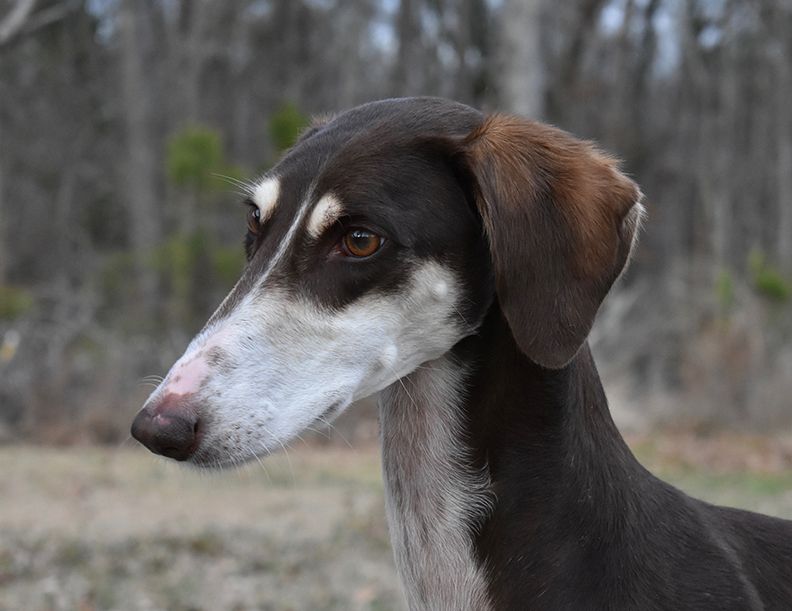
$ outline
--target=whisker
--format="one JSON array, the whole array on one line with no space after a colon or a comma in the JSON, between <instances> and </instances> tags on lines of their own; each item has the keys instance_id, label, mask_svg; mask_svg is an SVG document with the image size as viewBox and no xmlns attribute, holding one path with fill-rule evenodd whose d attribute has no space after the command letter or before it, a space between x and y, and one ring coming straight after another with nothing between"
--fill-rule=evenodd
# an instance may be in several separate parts
<instances>
[{"instance_id":1,"label":"whisker","mask_svg":"<svg viewBox=\"0 0 792 611\"><path fill-rule=\"evenodd\" d=\"M469 333L475 332L475 329L465 318L455 304L452 304L453 309L454 309L466 327L466 331Z\"/></svg>"},{"instance_id":2,"label":"whisker","mask_svg":"<svg viewBox=\"0 0 792 611\"><path fill-rule=\"evenodd\" d=\"M272 487L273 481L270 474L261 458L254 452L252 454L255 459L258 463L265 474L267 478L268 482Z\"/></svg>"},{"instance_id":3,"label":"whisker","mask_svg":"<svg viewBox=\"0 0 792 611\"><path fill-rule=\"evenodd\" d=\"M164 381L164 379L162 376L155 374L150 374L152 375L147 375L140 378L140 381L149 382L155 382L160 383Z\"/></svg>"},{"instance_id":4,"label":"whisker","mask_svg":"<svg viewBox=\"0 0 792 611\"><path fill-rule=\"evenodd\" d=\"M296 484L296 480L290 456L286 447L280 440L275 437L272 433L266 426L262 424L261 426L270 438L274 439L279 446L283 449L289 468L292 484Z\"/></svg>"},{"instance_id":5,"label":"whisker","mask_svg":"<svg viewBox=\"0 0 792 611\"><path fill-rule=\"evenodd\" d=\"M134 441L130 433L125 438L116 445L115 450L115 451L119 451L126 448L124 447L126 446L131 446L130 442Z\"/></svg>"},{"instance_id":6,"label":"whisker","mask_svg":"<svg viewBox=\"0 0 792 611\"><path fill-rule=\"evenodd\" d=\"M354 449L352 445L339 429L336 427L329 421L321 416L320 415L317 419L322 422L322 423L342 440L350 449ZM328 440L330 437L328 434Z\"/></svg>"},{"instance_id":7,"label":"whisker","mask_svg":"<svg viewBox=\"0 0 792 611\"><path fill-rule=\"evenodd\" d=\"M252 196L255 191L255 184L251 181L242 180L234 177L214 172L211 175L224 181L235 187L242 189L242 193L239 195Z\"/></svg>"},{"instance_id":8,"label":"whisker","mask_svg":"<svg viewBox=\"0 0 792 611\"><path fill-rule=\"evenodd\" d=\"M321 428L317 428L309 425L310 426L306 426L304 430L309 431L316 434L323 436L321 437L329 438L329 435L327 431Z\"/></svg>"},{"instance_id":9,"label":"whisker","mask_svg":"<svg viewBox=\"0 0 792 611\"><path fill-rule=\"evenodd\" d=\"M404 391L413 407L416 409L418 409L417 403L408 390L402 378L397 378ZM396 373L391 366L390 368L392 375L396 375Z\"/></svg>"}]
</instances>

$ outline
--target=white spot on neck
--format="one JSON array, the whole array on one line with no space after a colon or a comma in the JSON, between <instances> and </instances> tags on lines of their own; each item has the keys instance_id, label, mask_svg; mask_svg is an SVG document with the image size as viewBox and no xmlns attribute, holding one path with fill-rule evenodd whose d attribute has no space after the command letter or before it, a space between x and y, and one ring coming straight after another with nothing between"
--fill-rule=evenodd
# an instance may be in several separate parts
<instances>
[{"instance_id":1,"label":"white spot on neck","mask_svg":"<svg viewBox=\"0 0 792 611\"><path fill-rule=\"evenodd\" d=\"M449 356L425 364L381 393L380 402L384 480L391 540L397 565L410 609L447 609L486 610L491 608L484 571L476 559L471 530L486 518L493 507L487 472L473 469L463 434L460 408L464 371Z\"/></svg>"},{"instance_id":2,"label":"white spot on neck","mask_svg":"<svg viewBox=\"0 0 792 611\"><path fill-rule=\"evenodd\" d=\"M323 196L316 204L309 218L307 229L310 235L315 239L319 238L326 229L330 226L338 219L342 212L342 207L338 199L333 194L329 193Z\"/></svg>"},{"instance_id":3,"label":"white spot on neck","mask_svg":"<svg viewBox=\"0 0 792 611\"><path fill-rule=\"evenodd\" d=\"M380 364L385 368L391 370L396 363L398 356L398 349L396 345L391 343L386 346L382 353L380 357Z\"/></svg>"},{"instance_id":4,"label":"white spot on neck","mask_svg":"<svg viewBox=\"0 0 792 611\"><path fill-rule=\"evenodd\" d=\"M448 285L445 281L441 280L436 282L432 288L433 295L436 299L441 301L445 299L449 293L449 289Z\"/></svg>"}]
</instances>

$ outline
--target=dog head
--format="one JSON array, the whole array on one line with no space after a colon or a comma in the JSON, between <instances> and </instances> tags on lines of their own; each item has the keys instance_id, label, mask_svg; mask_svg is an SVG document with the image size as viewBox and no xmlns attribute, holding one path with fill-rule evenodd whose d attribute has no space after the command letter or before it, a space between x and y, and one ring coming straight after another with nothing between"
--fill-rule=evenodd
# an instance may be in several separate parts
<instances>
[{"instance_id":1,"label":"dog head","mask_svg":"<svg viewBox=\"0 0 792 611\"><path fill-rule=\"evenodd\" d=\"M313 126L252 191L247 202L247 265L239 281L144 406L133 423L133 435L155 452L203 466L224 466L269 453L314 424L329 421L354 401L380 391L428 361L436 359L477 330L490 306L500 307L521 350L540 365L559 368L571 359L585 340L599 305L628 259L641 209L639 189L618 171L612 159L559 130L514 117L486 116L468 107L439 99L415 98L370 103Z\"/></svg>"}]
</instances>

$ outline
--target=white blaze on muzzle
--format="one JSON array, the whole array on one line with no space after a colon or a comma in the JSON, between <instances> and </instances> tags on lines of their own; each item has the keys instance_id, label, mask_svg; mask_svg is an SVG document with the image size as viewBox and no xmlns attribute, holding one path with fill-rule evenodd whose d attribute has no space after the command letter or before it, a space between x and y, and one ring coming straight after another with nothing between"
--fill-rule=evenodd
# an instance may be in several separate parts
<instances>
[{"instance_id":1,"label":"white blaze on muzzle","mask_svg":"<svg viewBox=\"0 0 792 611\"><path fill-rule=\"evenodd\" d=\"M336 311L304 298L297 299L275 289L246 294L225 317L211 322L176 363L150 400L168 394L191 395L205 424L201 443L192 460L198 464L223 463L264 454L295 437L308 426L333 418L352 402L378 392L429 360L439 357L470 331L461 323L456 309L459 296L453 273L438 262L428 261L417 265L411 280L403 290L394 294L371 293Z\"/></svg>"}]
</instances>

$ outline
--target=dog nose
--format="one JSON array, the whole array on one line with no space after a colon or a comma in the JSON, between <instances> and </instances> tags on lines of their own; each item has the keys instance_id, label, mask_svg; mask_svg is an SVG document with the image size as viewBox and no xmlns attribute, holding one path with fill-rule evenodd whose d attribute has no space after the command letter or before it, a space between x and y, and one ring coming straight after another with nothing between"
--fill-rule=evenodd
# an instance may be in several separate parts
<instances>
[{"instance_id":1,"label":"dog nose","mask_svg":"<svg viewBox=\"0 0 792 611\"><path fill-rule=\"evenodd\" d=\"M187 460L196 451L199 441L199 420L196 408L190 401L190 395L179 395L168 393L154 403L141 409L132 423L131 432L133 437L154 453L181 461Z\"/></svg>"}]
</instances>

